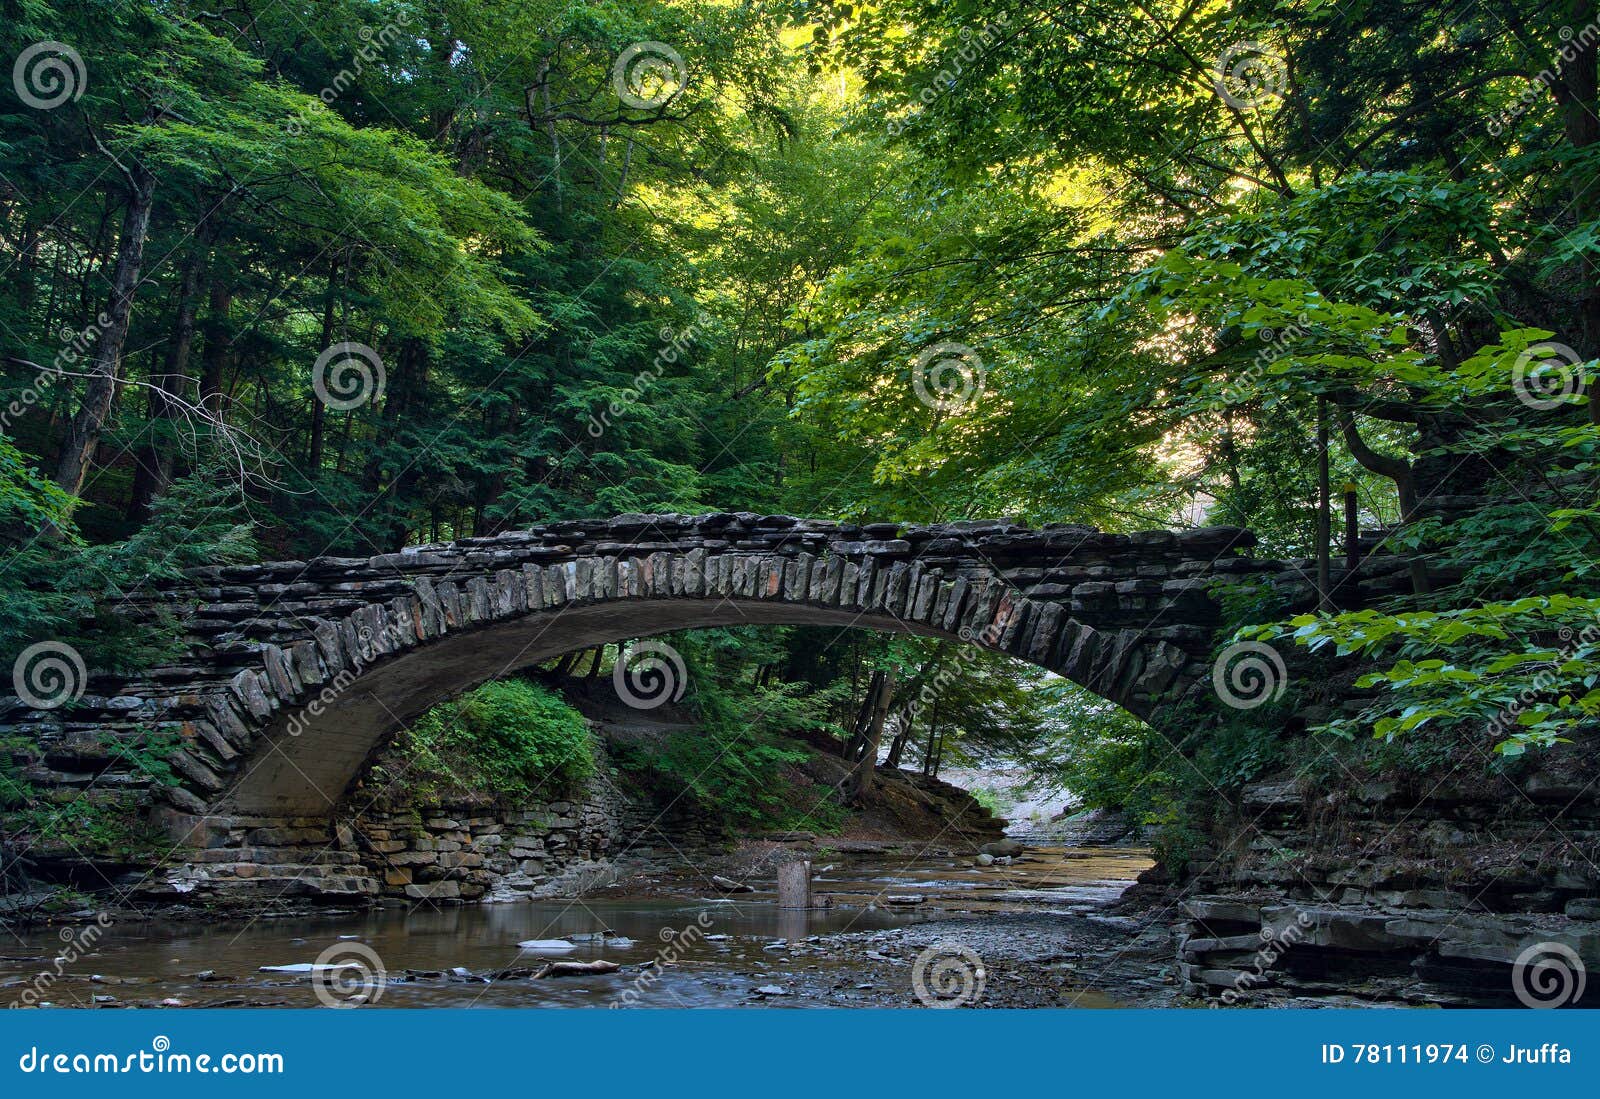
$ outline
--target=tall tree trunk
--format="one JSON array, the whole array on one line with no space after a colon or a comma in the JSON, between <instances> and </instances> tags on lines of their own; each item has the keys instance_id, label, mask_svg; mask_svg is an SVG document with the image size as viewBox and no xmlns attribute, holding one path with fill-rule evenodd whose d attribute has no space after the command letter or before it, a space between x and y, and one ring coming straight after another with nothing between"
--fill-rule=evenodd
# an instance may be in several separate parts
<instances>
[{"instance_id":1,"label":"tall tree trunk","mask_svg":"<svg viewBox=\"0 0 1600 1099\"><path fill-rule=\"evenodd\" d=\"M171 484L174 459L171 439L167 437L177 414L177 398L183 394L195 334L197 293L202 262L206 249L198 244L186 258L179 285L176 322L163 373L150 379L153 387L149 392L149 414L152 422L147 441L137 459L128 514L130 521L142 523L148 519L152 502Z\"/></svg>"},{"instance_id":2,"label":"tall tree trunk","mask_svg":"<svg viewBox=\"0 0 1600 1099\"><path fill-rule=\"evenodd\" d=\"M1331 597L1331 501L1329 415L1327 398L1318 396L1316 429L1318 501L1316 520L1316 580L1318 596L1318 610L1329 613L1334 609Z\"/></svg>"},{"instance_id":3,"label":"tall tree trunk","mask_svg":"<svg viewBox=\"0 0 1600 1099\"><path fill-rule=\"evenodd\" d=\"M311 413L312 418L306 475L313 480L318 477L323 459L326 412L326 406L320 398L313 394ZM319 354L331 345L335 318L336 281L339 267L336 260L330 268L325 295L319 347Z\"/></svg>"},{"instance_id":4,"label":"tall tree trunk","mask_svg":"<svg viewBox=\"0 0 1600 1099\"><path fill-rule=\"evenodd\" d=\"M210 416L220 418L223 410L223 381L228 355L228 323L233 294L231 288L219 280L211 283L201 360L200 392L201 404Z\"/></svg>"},{"instance_id":5,"label":"tall tree trunk","mask_svg":"<svg viewBox=\"0 0 1600 1099\"><path fill-rule=\"evenodd\" d=\"M56 474L57 484L72 497L80 494L111 411L118 384L121 359L140 278L156 182L153 174L137 163L129 172L129 196L123 217L107 317L109 322L99 337L81 407L68 430Z\"/></svg>"},{"instance_id":6,"label":"tall tree trunk","mask_svg":"<svg viewBox=\"0 0 1600 1099\"><path fill-rule=\"evenodd\" d=\"M1562 64L1556 86L1563 111L1567 141L1581 152L1600 142L1600 54L1595 37L1589 33L1597 18L1596 0L1571 0L1568 24L1575 32L1567 45L1574 54ZM1586 360L1600 355L1600 262L1590 249L1580 259L1581 311L1581 353ZM1593 192L1593 177L1583 172L1574 172L1571 211L1575 225L1591 224L1596 215L1596 197ZM1588 415L1592 423L1600 425L1600 379L1587 378Z\"/></svg>"}]
</instances>

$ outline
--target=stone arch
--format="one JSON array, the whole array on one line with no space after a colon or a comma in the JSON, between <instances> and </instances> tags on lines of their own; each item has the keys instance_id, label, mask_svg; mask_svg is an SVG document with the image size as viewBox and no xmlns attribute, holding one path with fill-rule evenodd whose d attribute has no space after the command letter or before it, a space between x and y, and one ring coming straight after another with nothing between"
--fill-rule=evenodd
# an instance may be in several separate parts
<instances>
[{"instance_id":1,"label":"stone arch","mask_svg":"<svg viewBox=\"0 0 1600 1099\"><path fill-rule=\"evenodd\" d=\"M117 614L135 620L176 617L186 637L183 658L135 676L97 675L70 705L39 711L20 699L0 699L0 732L20 734L36 747L28 781L63 793L96 785L97 796L138 803L158 798L170 831L193 847L208 843L213 819L293 819L314 827L379 740L423 708L482 681L574 648L680 629L742 623L846 625L971 640L1062 675L1158 727L1175 725L1179 712L1206 703L1219 609L1212 589L1243 578L1275 588L1284 606L1307 606L1312 595L1312 562L1256 559L1250 532L1231 527L1115 534L1064 523L1033 530L1002 519L935 524L847 523L738 512L559 521L520 531L374 556L207 567L153 586L118 604ZM128 768L108 743L157 745L179 778L174 786ZM1360 590L1405 579L1403 560L1368 558L1361 563Z\"/></svg>"},{"instance_id":2,"label":"stone arch","mask_svg":"<svg viewBox=\"0 0 1600 1099\"><path fill-rule=\"evenodd\" d=\"M1063 603L1028 597L997 575L983 578L947 574L915 562L861 563L836 555L711 554L698 550L654 553L648 558L598 557L494 571L462 582L416 577L411 593L367 604L338 619L314 622L309 639L262 646L260 670L243 669L205 700L211 725L233 750L225 782L207 781L196 791L209 813L304 816L330 811L381 740L440 700L577 648L679 630L728 625L833 625L965 641L1030 662L1156 723L1207 669L1182 648L1138 630L1096 628L1075 618Z\"/></svg>"}]
</instances>

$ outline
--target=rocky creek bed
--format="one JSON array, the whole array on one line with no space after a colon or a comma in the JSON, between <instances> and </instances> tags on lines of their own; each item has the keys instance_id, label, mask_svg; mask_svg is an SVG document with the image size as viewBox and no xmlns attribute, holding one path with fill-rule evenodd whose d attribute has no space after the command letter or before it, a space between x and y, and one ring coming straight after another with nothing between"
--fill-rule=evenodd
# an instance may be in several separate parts
<instances>
[{"instance_id":1,"label":"rocky creek bed","mask_svg":"<svg viewBox=\"0 0 1600 1099\"><path fill-rule=\"evenodd\" d=\"M808 911L779 910L765 880L752 876L753 893L725 893L691 875L662 882L642 897L617 886L599 896L478 906L388 908L370 912L213 923L142 921L127 917L27 931L0 952L0 1002L67 1007L313 1006L330 996L381 1006L914 1006L939 1002L941 989L970 1006L1027 1007L1158 1005L1177 999L1171 940L1167 927L1105 912L1149 860L1143 851L1045 849L1008 864L977 866L968 857L839 852L815 868L818 908Z\"/></svg>"}]
</instances>

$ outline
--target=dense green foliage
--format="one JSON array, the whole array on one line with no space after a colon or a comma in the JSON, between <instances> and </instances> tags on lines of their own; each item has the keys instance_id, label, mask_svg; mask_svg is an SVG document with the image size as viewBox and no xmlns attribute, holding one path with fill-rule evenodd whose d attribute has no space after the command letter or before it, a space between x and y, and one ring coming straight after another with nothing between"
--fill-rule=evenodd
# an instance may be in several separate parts
<instances>
[{"instance_id":1,"label":"dense green foliage","mask_svg":"<svg viewBox=\"0 0 1600 1099\"><path fill-rule=\"evenodd\" d=\"M583 717L556 692L535 683L514 679L487 683L456 699L436 705L404 729L397 738L394 751L405 767L402 774L385 778L426 795L430 793L488 791L514 805L539 799L554 800L577 790L595 771L591 734Z\"/></svg>"},{"instance_id":2,"label":"dense green foliage","mask_svg":"<svg viewBox=\"0 0 1600 1099\"><path fill-rule=\"evenodd\" d=\"M1323 544L1320 478L1356 489L1362 521L1419 556L1414 591L1402 599L1282 621L1273 600L1230 596L1231 627L1368 661L1369 708L1329 719L1332 732L1385 739L1442 729L1510 756L1569 736L1599 712L1600 392L1600 137L1594 0L1449 0L1441 4L958 0L571 0L344 0L236 11L186 3L0 0L0 51L10 63L39 42L65 43L82 59L69 93L47 107L0 88L0 407L0 531L10 595L0 605L0 655L44 637L71 639L99 667L159 656L159 637L118 637L100 607L196 560L375 552L578 514L733 508L888 521L1014 516L1123 530L1214 522L1249 525L1272 555L1313 557ZM1183 799L1229 789L1294 755L1277 710L1170 745L1013 665L923 641L840 638L837 632L742 630L688 643L706 738L674 741L648 768L740 820L783 814L771 778L787 761L782 735L856 736L871 685L892 682L905 763L1023 755L1102 802L1172 818ZM488 747L495 775L527 778L528 743ZM1319 685L1295 682L1286 708Z\"/></svg>"},{"instance_id":3,"label":"dense green foliage","mask_svg":"<svg viewBox=\"0 0 1600 1099\"><path fill-rule=\"evenodd\" d=\"M674 636L669 640L684 657L687 679L681 705L695 718L695 725L613 747L619 769L650 790L664 806L680 803L726 824L744 827L796 827L822 831L837 818L837 801L828 795L798 805L792 800L784 769L805 760L806 752L790 737L831 728L829 708L841 693L838 685L815 690L797 678L765 681L761 670L784 655L787 631L719 629Z\"/></svg>"}]
</instances>

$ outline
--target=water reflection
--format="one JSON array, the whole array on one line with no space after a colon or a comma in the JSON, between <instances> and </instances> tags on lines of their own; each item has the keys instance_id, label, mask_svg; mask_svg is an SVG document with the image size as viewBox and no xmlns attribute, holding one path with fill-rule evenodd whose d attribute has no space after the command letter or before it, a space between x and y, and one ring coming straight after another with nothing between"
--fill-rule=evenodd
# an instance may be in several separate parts
<instances>
[{"instance_id":1,"label":"water reflection","mask_svg":"<svg viewBox=\"0 0 1600 1099\"><path fill-rule=\"evenodd\" d=\"M780 909L772 892L670 899L592 897L546 902L449 908L381 909L363 914L208 925L160 922L116 925L40 998L62 1005L111 1006L172 1001L195 1006L315 1006L319 1001L306 974L260 973L261 966L305 965L342 942L366 944L380 957L388 978L375 998L378 1006L484 1007L607 1006L632 989L628 1002L646 1006L822 1005L830 989L855 988L854 963L829 953L829 936L896 927L957 912L1082 910L1114 897L1149 861L1142 852L1056 850L1036 852L1014 866L979 868L957 859L896 860L862 857L823 860L814 891L831 906L806 910ZM0 1003L16 999L61 947L55 929L29 931L0 958ZM520 950L517 943L539 939L570 939L575 949L555 956L567 961L617 961L618 973L527 980L553 956ZM782 984L789 996L760 996L755 990ZM482 977L510 970L514 976L486 981ZM884 903L924 897L920 905Z\"/></svg>"}]
</instances>

